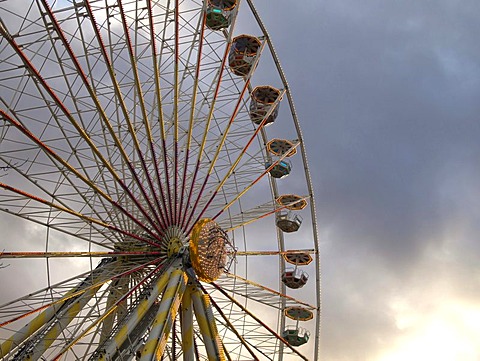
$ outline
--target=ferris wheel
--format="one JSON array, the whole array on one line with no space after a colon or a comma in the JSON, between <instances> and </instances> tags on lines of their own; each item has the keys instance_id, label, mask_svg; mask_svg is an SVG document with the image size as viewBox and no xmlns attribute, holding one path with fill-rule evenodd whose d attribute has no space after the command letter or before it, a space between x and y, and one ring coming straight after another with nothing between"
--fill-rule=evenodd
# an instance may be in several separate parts
<instances>
[{"instance_id":1,"label":"ferris wheel","mask_svg":"<svg viewBox=\"0 0 480 361\"><path fill-rule=\"evenodd\" d=\"M1 2L0 41L0 203L2 227L0 237L0 357L7 360L315 360L319 358L320 301L320 264L313 194L303 140L290 91L272 42L251 0L13 0Z\"/></svg>"}]
</instances>

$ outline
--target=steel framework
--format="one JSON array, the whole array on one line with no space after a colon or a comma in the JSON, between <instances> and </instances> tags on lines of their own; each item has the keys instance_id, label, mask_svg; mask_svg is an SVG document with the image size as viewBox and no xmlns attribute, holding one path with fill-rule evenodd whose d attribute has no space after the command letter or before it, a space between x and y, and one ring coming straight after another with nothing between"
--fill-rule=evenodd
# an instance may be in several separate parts
<instances>
[{"instance_id":1,"label":"steel framework","mask_svg":"<svg viewBox=\"0 0 480 361\"><path fill-rule=\"evenodd\" d=\"M319 360L320 327L320 263L314 197L303 139L289 87L269 35L251 0L7 0L0 3L0 199L1 221L13 224L0 235L0 355L4 360L180 360ZM289 259L313 260L293 266L311 273L301 289L292 289L281 280ZM289 234L276 227L276 216L285 210L303 215L303 221ZM267 81L274 98L265 103L251 95L255 87ZM292 341L284 331L301 323L306 331L303 340ZM288 159L289 168L276 180L274 171ZM274 153L268 144L273 138L281 145ZM298 312L304 319L291 320ZM283 257L298 252L302 257ZM286 316L286 309L299 311Z\"/></svg>"}]
</instances>

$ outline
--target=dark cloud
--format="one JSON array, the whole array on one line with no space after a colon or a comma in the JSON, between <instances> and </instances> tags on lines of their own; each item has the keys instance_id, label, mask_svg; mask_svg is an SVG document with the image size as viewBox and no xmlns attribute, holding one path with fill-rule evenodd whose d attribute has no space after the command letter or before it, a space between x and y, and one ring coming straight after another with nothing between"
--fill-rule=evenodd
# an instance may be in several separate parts
<instances>
[{"instance_id":1,"label":"dark cloud","mask_svg":"<svg viewBox=\"0 0 480 361\"><path fill-rule=\"evenodd\" d=\"M307 147L316 194L322 253L323 314L322 325L322 359L326 361L349 360L376 360L398 342L421 329L410 319L418 319L424 323L440 314L444 304L452 303L466 305L477 311L480 303L480 189L480 121L480 44L477 37L480 32L480 3L476 0L387 1L383 0L307 1L276 0L258 1L257 7L271 35L294 96ZM472 360L480 358L480 347L473 345ZM259 237L259 247L271 240ZM21 238L28 235L14 233L9 238ZM464 333L480 336L464 326ZM7 229L7 221L2 221L0 229Z\"/></svg>"},{"instance_id":2,"label":"dark cloud","mask_svg":"<svg viewBox=\"0 0 480 361\"><path fill-rule=\"evenodd\" d=\"M280 56L294 95L305 136L316 193L322 246L323 288L322 352L325 360L371 360L393 345L394 340L406 334L397 325L391 301L401 296L410 301L418 296L419 312L428 311L443 301L438 294L478 304L480 250L478 240L480 199L478 161L480 157L480 124L478 117L480 106L480 46L478 42L480 6L476 1L370 1L364 2L352 1L330 2L303 2L294 6L287 0L272 9L259 5Z\"/></svg>"}]
</instances>

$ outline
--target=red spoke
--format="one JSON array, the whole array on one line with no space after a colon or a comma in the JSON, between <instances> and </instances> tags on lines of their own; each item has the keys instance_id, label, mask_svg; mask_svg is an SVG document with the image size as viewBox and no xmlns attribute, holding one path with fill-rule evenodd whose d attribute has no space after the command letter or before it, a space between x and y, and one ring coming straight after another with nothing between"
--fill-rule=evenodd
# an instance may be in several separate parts
<instances>
[{"instance_id":1,"label":"red spoke","mask_svg":"<svg viewBox=\"0 0 480 361\"><path fill-rule=\"evenodd\" d=\"M121 0L118 3L122 21L127 48L129 53L132 71L134 72L135 84L139 96L143 122L147 135L149 147L152 156L153 162L156 166L156 160L152 135L144 100L136 63L135 56L127 22L123 6ZM166 210L162 209L148 168L144 155L140 149L134 133L132 132L137 150L150 190L151 191L161 217L160 223L166 228L166 222L163 214Z\"/></svg>"},{"instance_id":2,"label":"red spoke","mask_svg":"<svg viewBox=\"0 0 480 361\"><path fill-rule=\"evenodd\" d=\"M164 124L162 104L160 84L160 77L157 60L158 58L155 39L156 40L152 6L151 1L147 1L147 5L149 22L149 29L152 57L152 66L154 70L155 86L155 98L157 102L159 117L159 121L161 129L161 133L162 145L165 138ZM160 193L162 204L166 214L165 217L165 223L168 224L168 214L167 203L159 168L155 150L152 148L152 152L154 160L154 165ZM168 169L166 161L164 163L164 168ZM163 153L165 154L166 150L163 144Z\"/></svg>"},{"instance_id":3,"label":"red spoke","mask_svg":"<svg viewBox=\"0 0 480 361\"><path fill-rule=\"evenodd\" d=\"M57 204L33 195L8 185L0 182L0 187L12 192L40 203L59 211L64 212L81 219L87 223L99 225L100 226L114 231L124 235L149 244L158 247L161 245L146 238L141 237L136 234L126 231L115 226L94 218L84 215L64 206Z\"/></svg>"},{"instance_id":4,"label":"red spoke","mask_svg":"<svg viewBox=\"0 0 480 361\"><path fill-rule=\"evenodd\" d=\"M148 178L148 170L136 136L136 132L131 122L126 105L124 101L120 88L115 76L115 71L109 57L98 26L93 13L90 3L85 0L84 5L89 15L96 38L107 68L111 78L115 93L119 102L119 104L124 116L137 153L141 161L143 168ZM157 222L150 221L158 229L158 223L161 223L159 216L155 208L151 202L150 197L147 193L132 163L128 158L120 142L116 136L114 139L120 151L124 156L126 164L135 180L144 198ZM135 199L137 206L141 206L136 199ZM162 232L159 228L159 233L163 233ZM147 218L151 219L149 214Z\"/></svg>"}]
</instances>

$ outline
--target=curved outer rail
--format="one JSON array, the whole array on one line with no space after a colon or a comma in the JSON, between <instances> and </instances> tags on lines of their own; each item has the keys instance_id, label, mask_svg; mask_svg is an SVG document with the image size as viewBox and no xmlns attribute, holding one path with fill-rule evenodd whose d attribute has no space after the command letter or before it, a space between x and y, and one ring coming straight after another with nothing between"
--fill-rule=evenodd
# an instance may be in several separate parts
<instances>
[{"instance_id":1,"label":"curved outer rail","mask_svg":"<svg viewBox=\"0 0 480 361\"><path fill-rule=\"evenodd\" d=\"M314 194L310 172L308 166L306 150L303 140L302 132L299 123L293 100L288 83L269 34L254 5L252 0L246 0L246 1L265 37L270 51L280 76L285 88L288 101L295 127L300 140L300 147L310 200L310 206L314 239L315 255L314 257L316 265L315 269L316 275L316 302L318 306L316 310L316 323L315 356L315 361L320 358L320 331L321 301L321 283L320 260L318 229ZM276 181L272 180L274 196L278 197L276 185Z\"/></svg>"}]
</instances>

